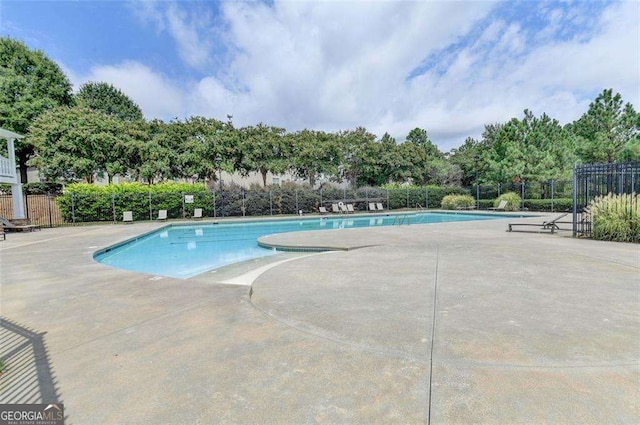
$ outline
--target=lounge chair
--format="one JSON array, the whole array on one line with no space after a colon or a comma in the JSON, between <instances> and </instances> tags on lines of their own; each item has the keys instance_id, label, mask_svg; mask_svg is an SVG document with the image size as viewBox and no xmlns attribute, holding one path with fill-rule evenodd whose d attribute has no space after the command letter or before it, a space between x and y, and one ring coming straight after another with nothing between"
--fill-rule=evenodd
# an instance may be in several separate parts
<instances>
[{"instance_id":1,"label":"lounge chair","mask_svg":"<svg viewBox=\"0 0 640 425\"><path fill-rule=\"evenodd\" d=\"M5 218L0 217L0 222L4 228L3 233L6 231L28 231L41 230L41 227L39 225L27 224L17 224L13 223Z\"/></svg>"},{"instance_id":2,"label":"lounge chair","mask_svg":"<svg viewBox=\"0 0 640 425\"><path fill-rule=\"evenodd\" d=\"M331 209L332 207L332 212L335 213L339 213L341 212L339 208L338 204L332 204Z\"/></svg>"},{"instance_id":3,"label":"lounge chair","mask_svg":"<svg viewBox=\"0 0 640 425\"><path fill-rule=\"evenodd\" d=\"M567 224L572 222L559 221L570 213L564 213L552 220L548 221L543 221L542 224L538 223L509 223L507 232L531 232L540 233L544 231L550 231L551 234L554 234L557 230L561 230L558 224L566 223ZM538 230L516 230L512 227L516 226L529 226L538 227Z\"/></svg>"},{"instance_id":4,"label":"lounge chair","mask_svg":"<svg viewBox=\"0 0 640 425\"><path fill-rule=\"evenodd\" d=\"M324 214L328 214L328 212L326 208L322 206L321 205L318 209L319 214L324 215Z\"/></svg>"},{"instance_id":5,"label":"lounge chair","mask_svg":"<svg viewBox=\"0 0 640 425\"><path fill-rule=\"evenodd\" d=\"M377 203L376 205L378 210L380 211L384 211L384 208L382 203Z\"/></svg>"},{"instance_id":6,"label":"lounge chair","mask_svg":"<svg viewBox=\"0 0 640 425\"><path fill-rule=\"evenodd\" d=\"M372 202L368 204L369 210L370 211L376 211L377 209L375 203L372 203Z\"/></svg>"},{"instance_id":7,"label":"lounge chair","mask_svg":"<svg viewBox=\"0 0 640 425\"><path fill-rule=\"evenodd\" d=\"M123 214L123 222L126 223L133 223L133 218L132 211L124 211Z\"/></svg>"},{"instance_id":8,"label":"lounge chair","mask_svg":"<svg viewBox=\"0 0 640 425\"><path fill-rule=\"evenodd\" d=\"M167 210L159 210L157 220L167 220Z\"/></svg>"},{"instance_id":9,"label":"lounge chair","mask_svg":"<svg viewBox=\"0 0 640 425\"><path fill-rule=\"evenodd\" d=\"M355 212L353 204L346 204L347 212L348 213L353 213L351 214L355 213Z\"/></svg>"},{"instance_id":10,"label":"lounge chair","mask_svg":"<svg viewBox=\"0 0 640 425\"><path fill-rule=\"evenodd\" d=\"M489 210L500 211L506 211L506 208L508 201L504 200L502 200L497 207L493 207L487 209Z\"/></svg>"},{"instance_id":11,"label":"lounge chair","mask_svg":"<svg viewBox=\"0 0 640 425\"><path fill-rule=\"evenodd\" d=\"M348 212L347 206L345 204L341 203L339 204L340 212L345 214L349 213Z\"/></svg>"},{"instance_id":12,"label":"lounge chair","mask_svg":"<svg viewBox=\"0 0 640 425\"><path fill-rule=\"evenodd\" d=\"M194 211L193 218L196 219L202 219L203 217L203 209L201 208L195 208Z\"/></svg>"}]
</instances>

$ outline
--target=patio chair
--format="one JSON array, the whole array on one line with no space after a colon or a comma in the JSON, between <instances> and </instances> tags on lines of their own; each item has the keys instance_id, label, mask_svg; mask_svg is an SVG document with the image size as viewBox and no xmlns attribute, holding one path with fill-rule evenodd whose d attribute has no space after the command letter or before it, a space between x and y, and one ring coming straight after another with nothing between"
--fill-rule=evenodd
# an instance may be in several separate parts
<instances>
[{"instance_id":1,"label":"patio chair","mask_svg":"<svg viewBox=\"0 0 640 425\"><path fill-rule=\"evenodd\" d=\"M321 207L318 207L318 213L322 215L327 214L328 214L328 213L327 209L323 206L319 206Z\"/></svg>"},{"instance_id":2,"label":"patio chair","mask_svg":"<svg viewBox=\"0 0 640 425\"><path fill-rule=\"evenodd\" d=\"M123 214L123 222L126 223L133 223L133 218L132 211L124 211Z\"/></svg>"},{"instance_id":3,"label":"patio chair","mask_svg":"<svg viewBox=\"0 0 640 425\"><path fill-rule=\"evenodd\" d=\"M347 212L347 213L351 213L354 214L355 212L353 204L346 204Z\"/></svg>"},{"instance_id":4,"label":"patio chair","mask_svg":"<svg viewBox=\"0 0 640 425\"><path fill-rule=\"evenodd\" d=\"M382 203L376 203L377 209L380 211L384 211L384 208Z\"/></svg>"},{"instance_id":5,"label":"patio chair","mask_svg":"<svg viewBox=\"0 0 640 425\"><path fill-rule=\"evenodd\" d=\"M339 204L340 212L345 214L349 213L348 212L347 206L345 204L341 203Z\"/></svg>"},{"instance_id":6,"label":"patio chair","mask_svg":"<svg viewBox=\"0 0 640 425\"><path fill-rule=\"evenodd\" d=\"M557 230L561 230L558 224L568 224L573 222L563 221L559 221L570 213L567 212L562 214L554 219L549 221L544 221L540 224L541 223L509 223L507 232L529 232L540 233L546 231L550 231L551 234L554 234ZM516 226L529 226L538 227L538 230L516 230L512 227Z\"/></svg>"},{"instance_id":7,"label":"patio chair","mask_svg":"<svg viewBox=\"0 0 640 425\"><path fill-rule=\"evenodd\" d=\"M489 210L498 211L506 211L506 208L508 201L504 200L502 200L497 207L493 207L487 209Z\"/></svg>"},{"instance_id":8,"label":"patio chair","mask_svg":"<svg viewBox=\"0 0 640 425\"><path fill-rule=\"evenodd\" d=\"M370 202L368 205L369 209L369 211L376 211L377 209L375 203Z\"/></svg>"},{"instance_id":9,"label":"patio chair","mask_svg":"<svg viewBox=\"0 0 640 425\"><path fill-rule=\"evenodd\" d=\"M340 211L338 204L332 204L331 209L332 207L332 212L335 213L341 213L341 209Z\"/></svg>"},{"instance_id":10,"label":"patio chair","mask_svg":"<svg viewBox=\"0 0 640 425\"><path fill-rule=\"evenodd\" d=\"M16 224L3 217L0 217L0 222L3 227L3 234L5 230L6 231L28 231L41 230L40 225L26 224Z\"/></svg>"},{"instance_id":11,"label":"patio chair","mask_svg":"<svg viewBox=\"0 0 640 425\"><path fill-rule=\"evenodd\" d=\"M163 221L161 220L167 220L167 210L159 210L157 220Z\"/></svg>"},{"instance_id":12,"label":"patio chair","mask_svg":"<svg viewBox=\"0 0 640 425\"><path fill-rule=\"evenodd\" d=\"M201 208L195 208L194 210L193 219L202 219L203 217L203 209Z\"/></svg>"}]
</instances>

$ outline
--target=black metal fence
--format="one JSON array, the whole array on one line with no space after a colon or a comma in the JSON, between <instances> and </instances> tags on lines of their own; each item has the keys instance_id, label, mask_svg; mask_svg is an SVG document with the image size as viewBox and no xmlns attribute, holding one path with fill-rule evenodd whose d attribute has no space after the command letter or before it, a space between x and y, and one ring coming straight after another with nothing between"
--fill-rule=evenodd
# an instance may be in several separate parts
<instances>
[{"instance_id":1,"label":"black metal fence","mask_svg":"<svg viewBox=\"0 0 640 425\"><path fill-rule=\"evenodd\" d=\"M620 195L624 194L633 195L640 187L640 162L582 165L575 165L573 173L573 185L575 189L573 193L573 236L593 236L593 215L589 208L592 201L598 197L616 194ZM629 196L619 208L637 209L637 196Z\"/></svg>"},{"instance_id":2,"label":"black metal fence","mask_svg":"<svg viewBox=\"0 0 640 425\"><path fill-rule=\"evenodd\" d=\"M571 211L572 187L571 182L552 180L547 182L521 182L510 184L479 185L465 188L432 186L419 188L413 187L384 188L364 187L358 189L329 187L313 189L277 187L247 189L236 185L230 186L223 191L199 192L192 194L179 192L155 193L116 193L105 195L81 193L61 195L24 193L24 211L32 223L45 227L53 227L86 223L121 222L123 211L133 211L134 221L157 219L159 210L167 210L168 219L181 219L193 217L194 208L202 208L204 217L254 216L316 213L322 205L328 209L339 202L353 204L356 211L368 211L370 203L381 204L385 210L410 209L427 209L440 208L443 196L450 194L468 194L475 198L479 209L493 207L495 198L507 192L515 192L522 197L521 209L533 211ZM11 195L0 195L0 216L13 219L13 212Z\"/></svg>"}]
</instances>

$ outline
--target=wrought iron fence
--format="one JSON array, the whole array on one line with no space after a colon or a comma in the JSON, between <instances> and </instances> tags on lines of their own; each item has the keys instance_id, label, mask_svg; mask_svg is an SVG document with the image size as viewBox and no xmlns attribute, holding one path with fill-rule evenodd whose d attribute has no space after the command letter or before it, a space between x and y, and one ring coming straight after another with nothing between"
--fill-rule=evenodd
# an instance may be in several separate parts
<instances>
[{"instance_id":1,"label":"wrought iron fence","mask_svg":"<svg viewBox=\"0 0 640 425\"><path fill-rule=\"evenodd\" d=\"M23 197L23 205L26 216L30 219L32 223L45 227L55 227L65 224L59 208L56 202L56 195L50 194L27 194L25 193ZM11 195L0 195L0 217L11 219L13 218L13 200Z\"/></svg>"},{"instance_id":2,"label":"wrought iron fence","mask_svg":"<svg viewBox=\"0 0 640 425\"><path fill-rule=\"evenodd\" d=\"M485 185L464 188L431 186L422 188L406 187L387 189L375 187L347 188L326 187L315 189L276 187L247 189L240 186L233 186L220 191L188 193L179 192L153 193L118 193L101 195L77 193L57 195L51 194L24 194L24 211L31 222L44 227L51 227L89 223L121 222L125 211L132 211L134 221L157 219L159 210L167 210L168 219L181 219L193 217L195 208L202 208L204 217L254 216L317 213L321 205L331 211L331 204L353 204L355 211L369 211L369 203L382 204L384 210L411 209L419 208L426 209L440 208L443 196L450 194L469 194L476 198L479 193L478 208L483 209L493 206L494 199L505 192L513 191L523 196L521 208L536 211L569 211L571 207L571 182L559 181L543 182L524 182L506 185ZM0 216L12 219L12 195L0 195Z\"/></svg>"},{"instance_id":3,"label":"wrought iron fence","mask_svg":"<svg viewBox=\"0 0 640 425\"><path fill-rule=\"evenodd\" d=\"M640 186L640 161L635 162L583 165L575 165L573 173L573 185L575 189L573 193L573 236L579 235L591 237L593 233L593 218L589 207L592 201L597 197L613 194L635 194ZM637 202L637 197L632 197L633 202ZM635 208L635 204L624 207Z\"/></svg>"}]
</instances>

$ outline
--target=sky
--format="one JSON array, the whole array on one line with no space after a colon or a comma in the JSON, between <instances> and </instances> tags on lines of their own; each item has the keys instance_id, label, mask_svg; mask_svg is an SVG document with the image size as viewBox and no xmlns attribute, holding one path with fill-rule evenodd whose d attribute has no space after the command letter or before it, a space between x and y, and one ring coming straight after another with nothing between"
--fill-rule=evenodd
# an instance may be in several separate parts
<instances>
[{"instance_id":1,"label":"sky","mask_svg":"<svg viewBox=\"0 0 640 425\"><path fill-rule=\"evenodd\" d=\"M522 117L525 107L537 115L544 113L564 124L579 118L602 90L610 87L639 111L640 107L640 1L382 1L278 1L54 1L0 0L0 36L14 37L58 62L76 89L88 81L105 81L122 90L140 106L146 118L167 120L199 115L226 121L229 114L237 126L268 124L295 131L305 128L333 132L363 126L380 138L386 131L401 142L413 127L423 128L442 152L463 144L466 137L480 138L485 125Z\"/></svg>"}]
</instances>

